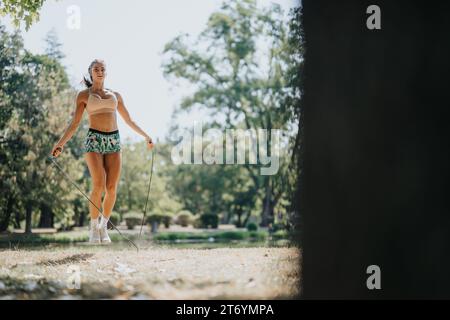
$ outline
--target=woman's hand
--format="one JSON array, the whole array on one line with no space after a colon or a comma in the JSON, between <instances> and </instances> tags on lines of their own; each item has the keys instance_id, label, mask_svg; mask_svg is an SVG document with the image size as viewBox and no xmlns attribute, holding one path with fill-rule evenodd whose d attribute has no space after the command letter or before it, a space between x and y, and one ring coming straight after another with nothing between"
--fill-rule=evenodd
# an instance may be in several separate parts
<instances>
[{"instance_id":1,"label":"woman's hand","mask_svg":"<svg viewBox=\"0 0 450 320\"><path fill-rule=\"evenodd\" d=\"M148 135L146 138L147 143L147 147L150 151L154 146L154 145L152 140Z\"/></svg>"},{"instance_id":2,"label":"woman's hand","mask_svg":"<svg viewBox=\"0 0 450 320\"><path fill-rule=\"evenodd\" d=\"M57 157L61 154L63 149L63 145L57 144L53 147L51 154L52 156L56 158Z\"/></svg>"}]
</instances>

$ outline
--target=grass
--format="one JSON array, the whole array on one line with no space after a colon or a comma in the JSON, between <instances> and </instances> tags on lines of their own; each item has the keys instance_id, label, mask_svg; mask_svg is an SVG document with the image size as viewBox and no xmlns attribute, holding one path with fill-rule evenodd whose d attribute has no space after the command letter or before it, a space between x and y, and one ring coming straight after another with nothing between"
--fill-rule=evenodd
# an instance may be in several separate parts
<instances>
[{"instance_id":1,"label":"grass","mask_svg":"<svg viewBox=\"0 0 450 320\"><path fill-rule=\"evenodd\" d=\"M163 243L167 243L171 244L200 242L207 243L254 242L264 242L267 240L281 240L288 239L288 232L281 230L274 232L270 238L268 231L258 231L236 230L225 231L213 230L215 231L185 232L162 231L154 234L149 238L147 234L143 236L142 240L152 240L159 244ZM26 234L16 233L0 235L0 247L9 248L20 247L24 245L31 246L35 246L51 244L58 244L65 245L81 243L88 241L88 234L87 230L74 231L62 232L51 234ZM112 242L121 242L125 241L118 232L112 231L110 235ZM139 234L135 233L125 232L126 237L132 240L139 240Z\"/></svg>"},{"instance_id":2,"label":"grass","mask_svg":"<svg viewBox=\"0 0 450 320\"><path fill-rule=\"evenodd\" d=\"M75 231L73 232L64 232L53 234L11 234L0 237L0 247L19 247L22 245L31 245L64 244L73 244L87 242L89 238L88 232L84 231L79 232ZM110 232L110 236L111 240L115 242L123 241L124 239L117 233ZM138 237L138 235L134 235L126 234L126 237L132 240L136 240Z\"/></svg>"},{"instance_id":3,"label":"grass","mask_svg":"<svg viewBox=\"0 0 450 320\"><path fill-rule=\"evenodd\" d=\"M88 240L88 235L80 234L69 235L68 233L57 234L58 233L49 235L47 234L11 234L6 236L0 237L0 244L4 246L5 244L16 245L20 245L21 243L32 244L30 245L37 244L35 245L44 244L55 243L66 244L80 242L84 242Z\"/></svg>"},{"instance_id":4,"label":"grass","mask_svg":"<svg viewBox=\"0 0 450 320\"><path fill-rule=\"evenodd\" d=\"M272 239L276 240L283 239L287 239L289 236L289 234L287 230L278 230L272 234Z\"/></svg>"},{"instance_id":5,"label":"grass","mask_svg":"<svg viewBox=\"0 0 450 320\"><path fill-rule=\"evenodd\" d=\"M165 241L188 240L203 240L207 241L213 237L214 241L219 240L225 241L230 240L265 240L268 236L267 232L261 231L255 231L251 232L245 231L224 231L220 232L213 232L215 233L207 232L192 233L190 232L164 232L156 233L153 237L154 240L159 241Z\"/></svg>"}]
</instances>

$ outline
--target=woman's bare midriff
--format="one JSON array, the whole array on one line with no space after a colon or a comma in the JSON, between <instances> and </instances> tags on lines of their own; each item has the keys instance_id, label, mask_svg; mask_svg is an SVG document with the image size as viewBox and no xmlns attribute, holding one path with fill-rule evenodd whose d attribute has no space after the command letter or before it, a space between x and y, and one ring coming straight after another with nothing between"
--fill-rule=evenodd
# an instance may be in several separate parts
<instances>
[{"instance_id":1,"label":"woman's bare midriff","mask_svg":"<svg viewBox=\"0 0 450 320\"><path fill-rule=\"evenodd\" d=\"M116 112L112 113L104 113L91 115L88 117L89 121L89 126L90 128L105 132L109 132L113 131L118 130Z\"/></svg>"}]
</instances>

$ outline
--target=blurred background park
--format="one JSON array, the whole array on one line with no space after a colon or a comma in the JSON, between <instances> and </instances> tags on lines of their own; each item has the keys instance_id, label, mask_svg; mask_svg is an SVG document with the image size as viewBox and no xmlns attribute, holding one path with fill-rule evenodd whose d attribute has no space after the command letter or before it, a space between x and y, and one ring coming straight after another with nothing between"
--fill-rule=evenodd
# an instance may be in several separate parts
<instances>
[{"instance_id":1,"label":"blurred background park","mask_svg":"<svg viewBox=\"0 0 450 320\"><path fill-rule=\"evenodd\" d=\"M279 246L284 247L297 246L301 229L300 208L296 199L300 186L302 142L300 93L303 46L300 18L300 3L294 0L258 1L251 0L135 2L131 5L123 1L80 1L75 5L66 1L39 1L7 0L0 3L0 188L0 247L12 249L32 245L45 246L84 243L88 238L88 202L48 160L49 153L70 122L77 92L83 88L80 82L90 62L97 57L105 60L108 74L105 86L121 93L132 117L156 141L154 170L143 239L152 243L183 245L190 248L197 246ZM171 150L179 140L173 133L179 129L192 130L193 121L201 121L204 128L231 129L283 129L280 167L276 175L260 175L261 164L223 165L175 165L171 159ZM117 199L111 221L133 239L137 239L146 199L151 165L151 153L145 148L145 142L118 117L122 141L122 170ZM88 195L90 188L90 176L83 157L83 142L89 126L85 114L80 127L56 161ZM114 243L122 240L116 232L110 231Z\"/></svg>"}]
</instances>

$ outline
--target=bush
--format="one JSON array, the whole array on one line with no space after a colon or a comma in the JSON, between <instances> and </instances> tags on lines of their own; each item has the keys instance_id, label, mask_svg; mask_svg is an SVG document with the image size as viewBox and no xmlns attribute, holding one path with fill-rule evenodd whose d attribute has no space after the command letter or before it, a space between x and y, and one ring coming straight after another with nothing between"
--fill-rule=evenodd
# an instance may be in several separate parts
<instances>
[{"instance_id":1,"label":"bush","mask_svg":"<svg viewBox=\"0 0 450 320\"><path fill-rule=\"evenodd\" d=\"M202 228L202 222L200 217L197 217L193 220L192 224L194 228Z\"/></svg>"},{"instance_id":2,"label":"bush","mask_svg":"<svg viewBox=\"0 0 450 320\"><path fill-rule=\"evenodd\" d=\"M272 239L276 240L285 239L289 239L289 235L287 231L285 230L278 230L272 234Z\"/></svg>"},{"instance_id":3,"label":"bush","mask_svg":"<svg viewBox=\"0 0 450 320\"><path fill-rule=\"evenodd\" d=\"M243 231L224 231L226 232L219 233L214 236L218 238L218 239L229 240L243 240L248 236L247 232Z\"/></svg>"},{"instance_id":4,"label":"bush","mask_svg":"<svg viewBox=\"0 0 450 320\"><path fill-rule=\"evenodd\" d=\"M153 239L156 240L160 241L161 240L167 240L171 241L183 239L187 239L189 235L189 233L179 232L164 232L157 235L155 235Z\"/></svg>"},{"instance_id":5,"label":"bush","mask_svg":"<svg viewBox=\"0 0 450 320\"><path fill-rule=\"evenodd\" d=\"M159 224L161 223L163 219L163 215L159 214L151 214L146 217L146 221L148 224L152 224L155 223Z\"/></svg>"},{"instance_id":6,"label":"bush","mask_svg":"<svg viewBox=\"0 0 450 320\"><path fill-rule=\"evenodd\" d=\"M155 232L158 226L158 225L162 223L167 228L169 228L172 221L172 216L168 214L151 214L146 218L146 222L152 226L153 233L154 232Z\"/></svg>"},{"instance_id":7,"label":"bush","mask_svg":"<svg viewBox=\"0 0 450 320\"><path fill-rule=\"evenodd\" d=\"M164 241L187 240L202 240L206 241L212 237L217 240L225 242L228 241L244 240L261 241L266 239L268 235L266 231L254 231L250 232L244 231L222 231L220 232L163 232L155 235L153 239L159 241Z\"/></svg>"},{"instance_id":8,"label":"bush","mask_svg":"<svg viewBox=\"0 0 450 320\"><path fill-rule=\"evenodd\" d=\"M119 213L113 211L109 218L108 224L108 228L111 229L113 228L112 224L113 224L117 227L120 223L120 217Z\"/></svg>"},{"instance_id":9,"label":"bush","mask_svg":"<svg viewBox=\"0 0 450 320\"><path fill-rule=\"evenodd\" d=\"M267 236L267 233L265 232L264 232L253 231L249 232L249 237L254 240L265 240Z\"/></svg>"},{"instance_id":10,"label":"bush","mask_svg":"<svg viewBox=\"0 0 450 320\"><path fill-rule=\"evenodd\" d=\"M258 228L256 224L252 222L250 223L248 223L247 226L247 230L250 231L257 231Z\"/></svg>"},{"instance_id":11,"label":"bush","mask_svg":"<svg viewBox=\"0 0 450 320\"><path fill-rule=\"evenodd\" d=\"M163 215L159 214L150 214L150 215L146 217L146 221L151 227L151 232L153 233L157 232L159 225L162 221L163 219Z\"/></svg>"},{"instance_id":12,"label":"bush","mask_svg":"<svg viewBox=\"0 0 450 320\"><path fill-rule=\"evenodd\" d=\"M162 217L162 223L164 224L165 228L169 228L172 221L172 216L168 214L164 214Z\"/></svg>"},{"instance_id":13,"label":"bush","mask_svg":"<svg viewBox=\"0 0 450 320\"><path fill-rule=\"evenodd\" d=\"M124 214L124 219L126 223L128 229L133 230L136 225L140 225L142 220L143 214L141 213L134 212L131 212Z\"/></svg>"},{"instance_id":14,"label":"bush","mask_svg":"<svg viewBox=\"0 0 450 320\"><path fill-rule=\"evenodd\" d=\"M182 227L186 227L194 220L193 216L191 212L187 210L183 210L178 213L176 221L178 222L176 223L182 226Z\"/></svg>"},{"instance_id":15,"label":"bush","mask_svg":"<svg viewBox=\"0 0 450 320\"><path fill-rule=\"evenodd\" d=\"M200 217L201 222L201 226L204 228L209 228L207 227L211 226L211 228L217 228L218 226L218 216L215 214L202 214Z\"/></svg>"},{"instance_id":16,"label":"bush","mask_svg":"<svg viewBox=\"0 0 450 320\"><path fill-rule=\"evenodd\" d=\"M271 228L269 228L271 232L276 232L280 230L286 230L286 228L285 224L279 223L273 223L271 226Z\"/></svg>"}]
</instances>

